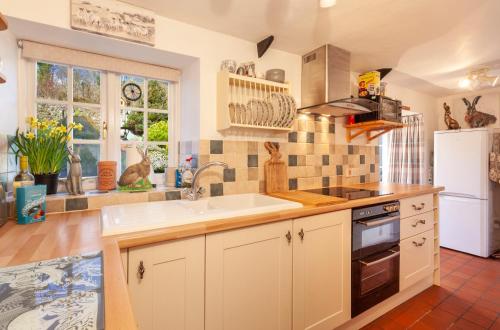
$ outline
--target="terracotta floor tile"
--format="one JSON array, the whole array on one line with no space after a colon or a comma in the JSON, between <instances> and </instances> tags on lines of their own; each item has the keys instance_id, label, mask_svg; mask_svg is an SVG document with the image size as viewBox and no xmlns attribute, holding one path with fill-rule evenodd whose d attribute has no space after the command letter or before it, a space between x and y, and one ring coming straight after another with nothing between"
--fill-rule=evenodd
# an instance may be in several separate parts
<instances>
[{"instance_id":1,"label":"terracotta floor tile","mask_svg":"<svg viewBox=\"0 0 500 330\"><path fill-rule=\"evenodd\" d=\"M486 259L465 254L455 251L441 248L441 286L433 286L392 310L373 322L363 329L381 330L404 329L434 329L438 330L445 329L487 329L500 330L500 260Z\"/></svg>"},{"instance_id":2,"label":"terracotta floor tile","mask_svg":"<svg viewBox=\"0 0 500 330\"><path fill-rule=\"evenodd\" d=\"M500 318L497 318L496 322L494 323L490 329L491 330L500 330Z\"/></svg>"},{"instance_id":3,"label":"terracotta floor tile","mask_svg":"<svg viewBox=\"0 0 500 330\"><path fill-rule=\"evenodd\" d=\"M429 326L433 327L433 329L447 329L458 317L451 313L442 310L434 309L421 320L417 323L423 323Z\"/></svg>"},{"instance_id":4,"label":"terracotta floor tile","mask_svg":"<svg viewBox=\"0 0 500 330\"><path fill-rule=\"evenodd\" d=\"M460 319L456 322L455 322L451 329L456 330L479 330L488 329L471 322L464 319Z\"/></svg>"},{"instance_id":5,"label":"terracotta floor tile","mask_svg":"<svg viewBox=\"0 0 500 330\"><path fill-rule=\"evenodd\" d=\"M462 316L462 318L481 326L488 328L494 323L497 317L497 313L486 309L483 309L479 307L473 306Z\"/></svg>"}]
</instances>

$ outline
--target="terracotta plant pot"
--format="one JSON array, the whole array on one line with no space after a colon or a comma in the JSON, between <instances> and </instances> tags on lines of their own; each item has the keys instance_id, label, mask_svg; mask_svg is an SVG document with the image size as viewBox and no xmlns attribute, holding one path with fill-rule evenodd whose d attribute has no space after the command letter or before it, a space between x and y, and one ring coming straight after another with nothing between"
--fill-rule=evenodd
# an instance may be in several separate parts
<instances>
[{"instance_id":1,"label":"terracotta plant pot","mask_svg":"<svg viewBox=\"0 0 500 330\"><path fill-rule=\"evenodd\" d=\"M117 178L116 180L117 161L98 161L98 178L97 189L101 191L105 191L112 190L116 189L116 184Z\"/></svg>"},{"instance_id":2,"label":"terracotta plant pot","mask_svg":"<svg viewBox=\"0 0 500 330\"><path fill-rule=\"evenodd\" d=\"M56 194L58 189L58 181L59 173L54 173L52 174L34 174L35 184L36 185L38 185L43 184L47 186L47 195L54 194Z\"/></svg>"}]
</instances>

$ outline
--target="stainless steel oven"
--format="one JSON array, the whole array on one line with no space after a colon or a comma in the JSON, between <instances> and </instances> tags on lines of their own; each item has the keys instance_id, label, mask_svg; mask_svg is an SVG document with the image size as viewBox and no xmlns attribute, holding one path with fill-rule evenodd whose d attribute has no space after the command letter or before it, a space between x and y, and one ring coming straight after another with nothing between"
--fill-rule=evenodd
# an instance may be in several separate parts
<instances>
[{"instance_id":1,"label":"stainless steel oven","mask_svg":"<svg viewBox=\"0 0 500 330\"><path fill-rule=\"evenodd\" d=\"M352 294L352 317L356 316L399 291L399 251L400 229L399 201L385 203L353 209L352 214L352 272L351 276Z\"/></svg>"}]
</instances>

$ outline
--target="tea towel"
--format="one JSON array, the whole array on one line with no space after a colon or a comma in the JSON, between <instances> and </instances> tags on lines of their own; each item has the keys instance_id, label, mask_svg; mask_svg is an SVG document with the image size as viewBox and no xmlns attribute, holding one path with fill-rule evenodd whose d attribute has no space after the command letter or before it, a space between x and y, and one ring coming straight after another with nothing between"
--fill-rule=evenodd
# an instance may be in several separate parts
<instances>
[{"instance_id":1,"label":"tea towel","mask_svg":"<svg viewBox=\"0 0 500 330\"><path fill-rule=\"evenodd\" d=\"M500 183L500 133L497 133L493 134L493 143L492 150L490 153L490 160L489 164L490 166L489 177L493 182Z\"/></svg>"}]
</instances>

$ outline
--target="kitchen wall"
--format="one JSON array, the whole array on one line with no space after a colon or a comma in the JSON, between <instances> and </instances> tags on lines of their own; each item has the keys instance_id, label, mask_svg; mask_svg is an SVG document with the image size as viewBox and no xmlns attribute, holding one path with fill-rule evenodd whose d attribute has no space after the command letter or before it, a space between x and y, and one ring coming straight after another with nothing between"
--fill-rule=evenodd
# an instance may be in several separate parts
<instances>
[{"instance_id":1,"label":"kitchen wall","mask_svg":"<svg viewBox=\"0 0 500 330\"><path fill-rule=\"evenodd\" d=\"M464 119L467 109L462 99L462 98L466 97L471 103L475 96L481 95L482 96L476 106L476 110L491 114L497 117L497 122L489 127L500 128L500 87L486 90L460 93L440 98L437 100L437 104L435 110L438 130L446 130L447 128L444 122L444 112L443 103L446 102L450 107L452 117L458 121L462 128L470 128L470 126L466 123Z\"/></svg>"},{"instance_id":2,"label":"kitchen wall","mask_svg":"<svg viewBox=\"0 0 500 330\"><path fill-rule=\"evenodd\" d=\"M7 30L0 32L0 57L3 62L3 68L0 68L0 72L6 77L7 82L0 85L0 111L1 115L0 126L0 133L7 134L14 134L17 126L17 122L18 118L17 113L17 52L16 39L10 31Z\"/></svg>"},{"instance_id":3,"label":"kitchen wall","mask_svg":"<svg viewBox=\"0 0 500 330\"><path fill-rule=\"evenodd\" d=\"M261 59L257 58L256 44L227 35L169 19L158 15L156 30L157 35L155 48L172 54L180 54L199 59L199 63L190 64L185 67L180 67L184 71L191 71L187 76L182 78L189 87L189 94L182 96L182 106L188 109L189 114L182 119L183 127L189 127L191 131L198 132L201 139L218 139L225 137L216 130L216 78L222 59L233 59L238 62L255 61L258 75L271 68L283 68L286 72L286 80L292 84L292 93L300 103L300 82L301 60L300 56L277 50L270 49ZM35 22L70 31L70 0L49 0L42 2L35 0L24 0L22 1L0 1L0 11L6 16L28 21ZM247 135L243 137L226 135L227 138L244 139L250 138L264 140L269 136L259 133ZM82 49L92 51L97 43L86 44L82 39L78 46ZM74 39L78 40L81 33L72 30ZM277 140L286 141L286 135L277 136ZM168 60L157 59L164 65L169 65ZM39 36L49 41L50 36ZM190 78L199 77L197 83ZM169 63L174 67L178 67L175 63ZM65 43L63 39L58 43ZM140 56L137 60L143 60Z\"/></svg>"},{"instance_id":4,"label":"kitchen wall","mask_svg":"<svg viewBox=\"0 0 500 330\"><path fill-rule=\"evenodd\" d=\"M337 143L336 131L338 126L333 118L328 118L320 116L300 115L293 125L292 131L287 134L287 141L279 143L282 159L287 166L288 176L288 186L290 190L303 189L308 189L338 185L346 185L379 181L379 147L374 145L348 145L344 143ZM206 171L200 180L200 185L212 196L237 193L264 192L264 164L270 157L262 141L247 141L227 139L221 140L203 140L197 141L181 142L181 155L194 154L200 164L210 161L224 161L231 167L225 170L219 167L214 167ZM345 141L344 135L340 141Z\"/></svg>"},{"instance_id":5,"label":"kitchen wall","mask_svg":"<svg viewBox=\"0 0 500 330\"><path fill-rule=\"evenodd\" d=\"M378 151L376 140L369 147L364 137L356 138L350 147L346 144L343 118L331 119L309 116L304 116L297 120L291 133L278 134L256 131L221 133L216 130L216 79L222 59L233 59L238 62L255 61L258 75L269 69L278 67L286 70L286 79L291 85L292 94L300 105L300 88L301 56L271 49L260 59L257 58L255 43L250 42L162 17L157 17L157 41L155 49L165 52L164 59L157 58L157 64L169 65L168 58L173 54L195 58L179 67L173 61L170 65L182 69L180 104L181 108L180 159L191 152L201 164L209 160L226 160L233 171L207 173L202 184L215 195L220 193L218 184L222 182L224 193L247 191L257 192L263 190L263 164L269 157L263 146L263 142L268 140L280 142L284 159L289 166L290 188L306 189L331 184L354 183L378 181ZM100 40L88 42L85 34L70 29L69 17L70 0L49 0L43 3L32 0L0 3L0 11L20 24L35 22L45 28L50 27L54 33L30 33L31 39L70 47L69 39L78 40L78 48L90 51L106 51L105 38L96 36ZM347 176L348 168L356 168L352 175ZM173 182L172 170L168 172L169 183ZM53 37L56 31L63 36L57 40ZM126 42L109 39L110 44ZM220 146L221 150L209 149L213 146ZM355 74L352 87L355 88Z\"/></svg>"}]
</instances>

